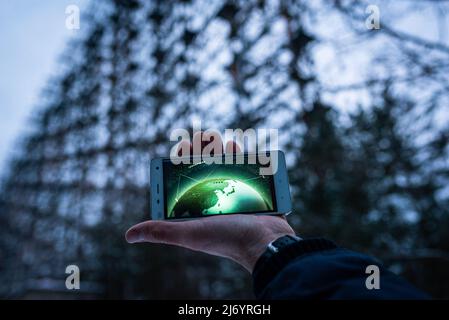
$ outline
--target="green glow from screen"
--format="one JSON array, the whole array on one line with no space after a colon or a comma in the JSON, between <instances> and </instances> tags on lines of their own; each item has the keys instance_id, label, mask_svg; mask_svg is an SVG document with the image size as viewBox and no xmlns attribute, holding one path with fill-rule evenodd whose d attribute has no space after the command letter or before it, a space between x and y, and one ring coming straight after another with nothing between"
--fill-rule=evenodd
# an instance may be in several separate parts
<instances>
[{"instance_id":1,"label":"green glow from screen","mask_svg":"<svg viewBox=\"0 0 449 320\"><path fill-rule=\"evenodd\" d=\"M164 165L164 174L166 187L166 195L167 217L172 218L235 213L265 212L274 211L272 191L272 176L262 176L258 174L259 166L246 164L240 165L218 165L214 164L208 165L203 163L199 165L180 165L176 166L171 164Z\"/></svg>"}]
</instances>

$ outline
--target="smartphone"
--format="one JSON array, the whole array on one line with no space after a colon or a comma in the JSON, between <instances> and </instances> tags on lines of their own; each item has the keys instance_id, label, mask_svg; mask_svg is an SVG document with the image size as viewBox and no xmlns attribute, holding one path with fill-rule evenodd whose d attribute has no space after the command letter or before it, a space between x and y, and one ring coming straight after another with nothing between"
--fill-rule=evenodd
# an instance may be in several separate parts
<instances>
[{"instance_id":1,"label":"smartphone","mask_svg":"<svg viewBox=\"0 0 449 320\"><path fill-rule=\"evenodd\" d=\"M151 160L151 214L153 220L183 220L210 216L214 215L245 214L288 215L292 210L289 186L284 153L280 151L268 151L270 152L221 155L213 157L193 156L178 159L175 164L170 158L160 158Z\"/></svg>"}]
</instances>

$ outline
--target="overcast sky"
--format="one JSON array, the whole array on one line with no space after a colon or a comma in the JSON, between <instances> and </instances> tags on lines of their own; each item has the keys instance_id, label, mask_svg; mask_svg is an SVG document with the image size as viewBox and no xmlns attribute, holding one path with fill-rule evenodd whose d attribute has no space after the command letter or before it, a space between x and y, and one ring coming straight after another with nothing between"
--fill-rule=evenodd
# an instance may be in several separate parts
<instances>
[{"instance_id":1,"label":"overcast sky","mask_svg":"<svg viewBox=\"0 0 449 320\"><path fill-rule=\"evenodd\" d=\"M1 173L9 153L14 150L14 143L20 135L21 131L25 126L40 93L50 75L57 70L57 58L63 51L66 43L71 37L76 36L77 30L69 30L64 26L67 16L65 12L66 7L71 4L78 5L81 11L86 7L87 0L16 0L10 1L2 0L0 4L0 135L0 171ZM82 31L82 21L79 29Z\"/></svg>"}]
</instances>

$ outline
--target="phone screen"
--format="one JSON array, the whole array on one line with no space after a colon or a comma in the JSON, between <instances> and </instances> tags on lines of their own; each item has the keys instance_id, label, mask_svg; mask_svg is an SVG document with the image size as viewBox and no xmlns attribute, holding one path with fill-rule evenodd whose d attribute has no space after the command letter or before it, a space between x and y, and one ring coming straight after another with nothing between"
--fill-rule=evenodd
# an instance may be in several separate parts
<instances>
[{"instance_id":1,"label":"phone screen","mask_svg":"<svg viewBox=\"0 0 449 320\"><path fill-rule=\"evenodd\" d=\"M212 215L240 213L260 213L277 211L274 186L273 175L260 175L259 170L261 166L257 164L218 164L214 163L208 164L203 162L187 164L174 164L168 159L163 162L164 191L165 205L165 219L180 219Z\"/></svg>"}]
</instances>

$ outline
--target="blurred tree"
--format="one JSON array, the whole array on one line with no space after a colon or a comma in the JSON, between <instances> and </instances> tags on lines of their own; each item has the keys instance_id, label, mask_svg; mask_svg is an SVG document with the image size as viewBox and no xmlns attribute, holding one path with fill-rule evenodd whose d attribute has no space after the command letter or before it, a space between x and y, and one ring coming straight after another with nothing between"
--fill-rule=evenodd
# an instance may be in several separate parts
<instances>
[{"instance_id":1,"label":"blurred tree","mask_svg":"<svg viewBox=\"0 0 449 320\"><path fill-rule=\"evenodd\" d=\"M151 158L166 155L169 149L168 134L174 128L190 128L193 120L202 120L203 127L244 129L263 127L280 129L281 148L286 151L295 213L289 218L299 234L306 236L326 236L350 248L374 254L384 260L388 265L437 297L448 297L449 289L442 279L448 276L449 233L448 154L449 131L446 124L437 128L434 119L447 97L447 47L398 32L383 20L386 33L368 34L353 24L353 39L361 42L383 37L389 54L375 55L372 69L365 81L344 86L328 86L316 69L317 45L337 42L338 49L345 47L336 39L327 39L314 27L321 19L337 14L347 22L363 20L365 1L290 1L268 0L234 1L130 1L104 0L92 2L82 36L71 43L61 60L62 69L59 75L49 81L32 122L33 129L21 142L0 187L0 296L23 297L33 291L40 293L51 290L60 295L68 294L64 287L65 265L78 264L82 273L83 291L72 297L135 298L252 298L250 276L234 263L182 249L162 246L126 245L123 232L132 224L149 218L149 163ZM362 90L369 93L368 105L351 112L339 111L335 97L348 90ZM416 94L423 86L431 94L424 96Z\"/></svg>"}]
</instances>

